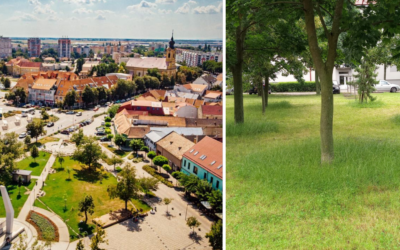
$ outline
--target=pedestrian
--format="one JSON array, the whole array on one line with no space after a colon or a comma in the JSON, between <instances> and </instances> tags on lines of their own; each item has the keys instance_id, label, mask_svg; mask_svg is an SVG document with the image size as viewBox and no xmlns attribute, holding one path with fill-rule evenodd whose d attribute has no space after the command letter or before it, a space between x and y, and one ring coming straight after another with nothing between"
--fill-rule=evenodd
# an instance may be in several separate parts
<instances>
[{"instance_id":1,"label":"pedestrian","mask_svg":"<svg viewBox=\"0 0 400 250\"><path fill-rule=\"evenodd\" d=\"M157 208L155 207L154 208L154 209L157 213Z\"/></svg>"}]
</instances>

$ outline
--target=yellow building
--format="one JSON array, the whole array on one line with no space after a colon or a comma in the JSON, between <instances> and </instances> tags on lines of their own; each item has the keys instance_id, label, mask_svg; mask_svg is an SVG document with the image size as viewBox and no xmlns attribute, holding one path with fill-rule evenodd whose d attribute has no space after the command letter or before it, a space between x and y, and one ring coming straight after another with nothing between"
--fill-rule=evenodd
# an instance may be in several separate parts
<instances>
[{"instance_id":1,"label":"yellow building","mask_svg":"<svg viewBox=\"0 0 400 250\"><path fill-rule=\"evenodd\" d=\"M148 57L134 58L130 58L127 63L126 67L127 67L128 72L134 76L142 76L147 75L147 70L150 69L157 68L161 74L165 74L169 76L175 76L177 70L176 65L176 50L174 46L175 43L172 36L170 41L169 46L166 51L166 58Z\"/></svg>"},{"instance_id":2,"label":"yellow building","mask_svg":"<svg viewBox=\"0 0 400 250\"><path fill-rule=\"evenodd\" d=\"M26 59L22 58L18 58L12 59L6 63L7 70L9 74L11 74L16 77L21 76L27 73L29 73L40 72L42 68L42 63L40 62L32 62Z\"/></svg>"}]
</instances>

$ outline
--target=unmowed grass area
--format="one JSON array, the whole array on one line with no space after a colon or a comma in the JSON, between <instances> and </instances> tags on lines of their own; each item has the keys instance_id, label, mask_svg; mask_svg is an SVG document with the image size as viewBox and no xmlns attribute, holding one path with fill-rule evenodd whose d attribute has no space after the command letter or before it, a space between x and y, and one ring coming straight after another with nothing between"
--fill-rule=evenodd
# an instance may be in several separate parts
<instances>
[{"instance_id":1,"label":"unmowed grass area","mask_svg":"<svg viewBox=\"0 0 400 250\"><path fill-rule=\"evenodd\" d=\"M73 228L76 232L84 233L79 231L79 227L91 234L95 228L92 219L99 217L109 212L124 208L124 202L118 199L110 199L107 192L108 185L115 185L117 182L116 178L107 172L98 170L96 173L92 173L87 170L82 168L80 164L69 157L65 157L61 168L58 158L53 166L57 172L49 175L44 188L46 195L40 198L44 203L65 220L67 224ZM85 195L92 195L95 204L94 215L89 215L88 226L79 223L82 219L84 222L84 212L80 217L78 210L79 202L83 199ZM48 208L36 200L35 205L36 206L46 209ZM70 229L70 234L73 240L75 234ZM139 201L133 201L134 205L142 203ZM128 209L133 208L128 202ZM65 197L67 200L65 210ZM70 176L67 169L70 168Z\"/></svg>"},{"instance_id":2,"label":"unmowed grass area","mask_svg":"<svg viewBox=\"0 0 400 250\"><path fill-rule=\"evenodd\" d=\"M378 98L376 103L361 105L340 95L334 95L334 122L335 160L330 166L320 166L320 141L319 136L320 96L287 96L271 95L266 113L262 116L261 97L244 95L245 123L239 126L234 123L233 96L227 96L227 166L226 170L227 214L227 248L232 249L398 249L400 236L400 136L400 94L396 93L375 94Z\"/></svg>"}]
</instances>

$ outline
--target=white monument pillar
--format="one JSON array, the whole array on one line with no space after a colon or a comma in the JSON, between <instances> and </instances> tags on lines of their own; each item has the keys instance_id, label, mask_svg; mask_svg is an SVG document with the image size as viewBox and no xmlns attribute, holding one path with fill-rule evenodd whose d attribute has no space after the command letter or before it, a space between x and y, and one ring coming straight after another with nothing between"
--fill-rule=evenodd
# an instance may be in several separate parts
<instances>
[{"instance_id":1,"label":"white monument pillar","mask_svg":"<svg viewBox=\"0 0 400 250\"><path fill-rule=\"evenodd\" d=\"M1 185L0 188L1 193L4 205L6 212L6 234L8 235L12 235L13 231L14 212L14 210L12 206L11 201L8 194L5 186Z\"/></svg>"}]
</instances>

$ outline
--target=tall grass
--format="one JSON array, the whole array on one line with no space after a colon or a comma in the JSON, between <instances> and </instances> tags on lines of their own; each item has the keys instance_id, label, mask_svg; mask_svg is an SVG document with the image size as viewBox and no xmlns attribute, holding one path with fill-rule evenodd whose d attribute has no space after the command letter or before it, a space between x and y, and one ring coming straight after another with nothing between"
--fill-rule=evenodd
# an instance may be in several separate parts
<instances>
[{"instance_id":1,"label":"tall grass","mask_svg":"<svg viewBox=\"0 0 400 250\"><path fill-rule=\"evenodd\" d=\"M354 100L347 99L340 95L335 95L334 122L335 157L333 164L326 166L320 164L319 116L320 112L320 96L270 96L270 104L265 115L261 115L261 98L253 96L245 96L245 124L235 125L233 118L233 97L227 97L227 165L226 169L227 215L227 249L398 249L400 245L400 163L400 94L379 94L379 101L383 105L370 108L357 107ZM287 102L286 107L281 108L283 102ZM254 128L257 132L251 133Z\"/></svg>"}]
</instances>

